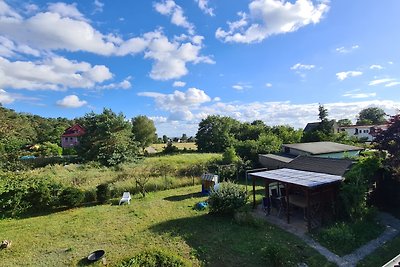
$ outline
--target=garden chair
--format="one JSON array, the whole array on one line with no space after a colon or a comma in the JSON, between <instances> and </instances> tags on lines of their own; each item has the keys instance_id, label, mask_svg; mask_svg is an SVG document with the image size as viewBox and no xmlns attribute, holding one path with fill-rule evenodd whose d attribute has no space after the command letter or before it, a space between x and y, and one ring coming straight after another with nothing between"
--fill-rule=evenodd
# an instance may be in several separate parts
<instances>
[{"instance_id":1,"label":"garden chair","mask_svg":"<svg viewBox=\"0 0 400 267\"><path fill-rule=\"evenodd\" d=\"M124 192L122 197L120 201L119 200L119 205L120 205L125 202L128 202L126 203L130 204L131 196L130 197L130 192Z\"/></svg>"}]
</instances>

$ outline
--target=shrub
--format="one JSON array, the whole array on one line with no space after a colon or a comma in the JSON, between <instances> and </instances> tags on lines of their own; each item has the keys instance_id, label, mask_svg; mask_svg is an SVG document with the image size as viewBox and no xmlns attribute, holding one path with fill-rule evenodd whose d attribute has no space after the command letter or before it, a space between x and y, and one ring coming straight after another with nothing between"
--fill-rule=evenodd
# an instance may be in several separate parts
<instances>
[{"instance_id":1,"label":"shrub","mask_svg":"<svg viewBox=\"0 0 400 267\"><path fill-rule=\"evenodd\" d=\"M110 200L111 194L111 190L110 192L109 184L105 183L98 185L96 189L97 189L96 192L97 200L101 203L105 203L109 198Z\"/></svg>"},{"instance_id":2,"label":"shrub","mask_svg":"<svg viewBox=\"0 0 400 267\"><path fill-rule=\"evenodd\" d=\"M68 187L63 189L59 197L59 203L62 205L69 207L75 207L79 205L83 202L85 195L80 189L73 187Z\"/></svg>"},{"instance_id":3,"label":"shrub","mask_svg":"<svg viewBox=\"0 0 400 267\"><path fill-rule=\"evenodd\" d=\"M295 266L292 261L292 255L289 250L285 247L278 243L273 243L275 244L269 244L265 247L262 250L263 258L266 262L266 266L272 266L276 267L285 266Z\"/></svg>"},{"instance_id":4,"label":"shrub","mask_svg":"<svg viewBox=\"0 0 400 267\"><path fill-rule=\"evenodd\" d=\"M241 207L245 205L247 201L247 195L244 189L240 186L232 182L224 182L220 184L219 190L212 190L208 200L210 207L210 213L228 214L232 214Z\"/></svg>"},{"instance_id":5,"label":"shrub","mask_svg":"<svg viewBox=\"0 0 400 267\"><path fill-rule=\"evenodd\" d=\"M84 202L95 202L97 199L97 194L96 190L90 189L92 190L88 190L84 192Z\"/></svg>"},{"instance_id":6,"label":"shrub","mask_svg":"<svg viewBox=\"0 0 400 267\"><path fill-rule=\"evenodd\" d=\"M149 250L141 253L128 260L125 261L118 266L121 267L179 267L190 266L190 264L183 259L169 252L161 250Z\"/></svg>"},{"instance_id":7,"label":"shrub","mask_svg":"<svg viewBox=\"0 0 400 267\"><path fill-rule=\"evenodd\" d=\"M343 222L339 222L328 228L322 229L319 234L319 238L321 242L325 244L329 247L338 248L339 251L350 251L354 248L356 241L356 237L353 232L349 224Z\"/></svg>"},{"instance_id":8,"label":"shrub","mask_svg":"<svg viewBox=\"0 0 400 267\"><path fill-rule=\"evenodd\" d=\"M163 153L166 154L172 154L177 153L179 152L179 148L173 145L172 143L168 143L166 147L164 148Z\"/></svg>"}]
</instances>

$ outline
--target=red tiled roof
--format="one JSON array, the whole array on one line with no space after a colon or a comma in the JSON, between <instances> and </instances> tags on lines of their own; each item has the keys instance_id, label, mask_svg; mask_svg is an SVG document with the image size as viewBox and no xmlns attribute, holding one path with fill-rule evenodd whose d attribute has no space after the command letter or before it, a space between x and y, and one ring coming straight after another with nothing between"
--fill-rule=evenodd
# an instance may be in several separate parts
<instances>
[{"instance_id":1,"label":"red tiled roof","mask_svg":"<svg viewBox=\"0 0 400 267\"><path fill-rule=\"evenodd\" d=\"M81 126L78 124L76 124L72 126L65 130L61 137L77 137L81 136L85 134L85 129Z\"/></svg>"}]
</instances>

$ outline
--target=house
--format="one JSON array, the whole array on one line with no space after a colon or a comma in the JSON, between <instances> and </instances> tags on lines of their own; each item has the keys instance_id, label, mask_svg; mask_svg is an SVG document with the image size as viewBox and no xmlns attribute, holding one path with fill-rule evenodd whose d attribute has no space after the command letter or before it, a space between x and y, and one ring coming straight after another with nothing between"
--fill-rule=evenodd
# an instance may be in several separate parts
<instances>
[{"instance_id":1,"label":"house","mask_svg":"<svg viewBox=\"0 0 400 267\"><path fill-rule=\"evenodd\" d=\"M350 136L354 136L358 138L359 139L363 139L369 142L373 141L376 130L379 129L385 130L387 129L387 125L383 124L385 125L355 125L345 126L339 127L339 132L345 132Z\"/></svg>"},{"instance_id":2,"label":"house","mask_svg":"<svg viewBox=\"0 0 400 267\"><path fill-rule=\"evenodd\" d=\"M70 148L79 145L79 137L83 136L85 134L85 130L81 125L77 124L76 124L72 126L68 128L67 128L61 136L61 146L64 148Z\"/></svg>"},{"instance_id":3,"label":"house","mask_svg":"<svg viewBox=\"0 0 400 267\"><path fill-rule=\"evenodd\" d=\"M279 154L271 154L259 155L259 161L262 166L271 169L277 169L286 167L289 164L295 159L300 156L308 156L314 158L325 158L342 159L347 157L351 157L358 156L363 149L363 148L354 146L346 145L338 143L330 142L313 142L309 143L286 144L282 145L282 152Z\"/></svg>"},{"instance_id":4,"label":"house","mask_svg":"<svg viewBox=\"0 0 400 267\"><path fill-rule=\"evenodd\" d=\"M307 123L307 124L304 129L303 131L305 132L309 132L312 131L319 126L321 122L310 122L312 123ZM334 133L335 133L339 132L339 128L337 122L335 121L333 121L333 125L332 126Z\"/></svg>"}]
</instances>

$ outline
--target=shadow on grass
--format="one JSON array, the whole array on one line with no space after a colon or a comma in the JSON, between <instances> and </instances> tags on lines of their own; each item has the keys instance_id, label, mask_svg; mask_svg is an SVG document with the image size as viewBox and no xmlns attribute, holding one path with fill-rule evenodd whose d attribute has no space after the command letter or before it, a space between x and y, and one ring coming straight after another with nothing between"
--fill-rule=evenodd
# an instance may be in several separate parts
<instances>
[{"instance_id":1,"label":"shadow on grass","mask_svg":"<svg viewBox=\"0 0 400 267\"><path fill-rule=\"evenodd\" d=\"M176 202L177 201L181 201L192 198L197 198L204 197L204 195L200 192L196 193L191 193L183 195L178 195L166 197L165 196L164 200Z\"/></svg>"}]
</instances>

